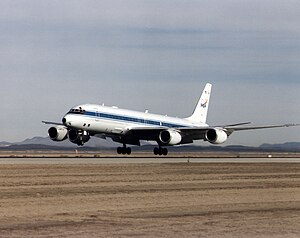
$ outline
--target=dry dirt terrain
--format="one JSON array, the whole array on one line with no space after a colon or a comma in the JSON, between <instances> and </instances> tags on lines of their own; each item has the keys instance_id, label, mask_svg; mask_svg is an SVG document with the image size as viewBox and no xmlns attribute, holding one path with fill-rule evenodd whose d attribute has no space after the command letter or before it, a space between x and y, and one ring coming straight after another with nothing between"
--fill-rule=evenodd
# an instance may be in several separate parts
<instances>
[{"instance_id":1,"label":"dry dirt terrain","mask_svg":"<svg viewBox=\"0 0 300 238\"><path fill-rule=\"evenodd\" d=\"M300 237L300 163L155 163L149 164L142 164L41 164L28 164L0 165L0 237Z\"/></svg>"}]
</instances>

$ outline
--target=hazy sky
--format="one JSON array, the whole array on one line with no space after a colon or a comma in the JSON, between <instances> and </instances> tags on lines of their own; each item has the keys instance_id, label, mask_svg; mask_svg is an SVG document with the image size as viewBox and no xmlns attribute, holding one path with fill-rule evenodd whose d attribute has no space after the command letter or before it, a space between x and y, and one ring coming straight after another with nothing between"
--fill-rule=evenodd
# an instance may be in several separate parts
<instances>
[{"instance_id":1,"label":"hazy sky","mask_svg":"<svg viewBox=\"0 0 300 238\"><path fill-rule=\"evenodd\" d=\"M257 124L300 122L300 1L296 0L235 0L180 1L174 0L109 0L105 1L65 0L25 0L21 1L1 0L0 5L0 95L1 125L0 140L17 141L36 136L46 136L48 127L42 124L41 120L60 121L65 112L75 105L85 103L103 103L138 110L148 109L152 112L184 117L191 113L206 82L213 83L213 90L207 123L214 125L250 121ZM258 145L264 143L279 143L287 141L300 141L300 128L280 129L234 133L226 144Z\"/></svg>"}]
</instances>

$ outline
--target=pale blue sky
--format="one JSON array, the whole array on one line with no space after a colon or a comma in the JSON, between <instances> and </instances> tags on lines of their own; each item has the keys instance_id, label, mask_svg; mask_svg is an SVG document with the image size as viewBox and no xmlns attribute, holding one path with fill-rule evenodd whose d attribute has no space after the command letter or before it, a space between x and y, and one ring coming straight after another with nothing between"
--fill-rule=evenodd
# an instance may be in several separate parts
<instances>
[{"instance_id":1,"label":"pale blue sky","mask_svg":"<svg viewBox=\"0 0 300 238\"><path fill-rule=\"evenodd\" d=\"M47 126L40 124L41 120L60 120L63 115L72 106L83 103L102 103L138 110L148 109L152 112L184 117L190 114L206 82L213 82L213 91L208 120L209 124L221 124L250 121L256 124L275 123L300 122L299 92L300 88L300 2L289 0L230 1L212 0L208 1L140 0L79 1L31 0L18 1L2 0L0 4L0 64L1 96L0 109L2 113L0 118L1 126L0 140L18 141L35 136L47 136ZM278 143L288 141L300 141L300 128L234 133L227 144L258 145L262 143Z\"/></svg>"}]
</instances>

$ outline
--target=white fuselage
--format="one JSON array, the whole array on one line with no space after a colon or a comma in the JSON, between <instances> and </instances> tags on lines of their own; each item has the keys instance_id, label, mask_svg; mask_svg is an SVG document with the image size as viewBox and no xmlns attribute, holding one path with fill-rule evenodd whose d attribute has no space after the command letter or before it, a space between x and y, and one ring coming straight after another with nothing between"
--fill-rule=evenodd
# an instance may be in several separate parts
<instances>
[{"instance_id":1,"label":"white fuselage","mask_svg":"<svg viewBox=\"0 0 300 238\"><path fill-rule=\"evenodd\" d=\"M127 131L134 128L157 127L173 128L194 127L209 127L205 124L192 122L186 119L183 119L161 115L144 112L133 111L131 110L120 109L116 107L109 107L100 105L90 104L84 104L73 108L64 116L65 124L69 126L77 129L91 131L99 133L108 133L123 134Z\"/></svg>"}]
</instances>

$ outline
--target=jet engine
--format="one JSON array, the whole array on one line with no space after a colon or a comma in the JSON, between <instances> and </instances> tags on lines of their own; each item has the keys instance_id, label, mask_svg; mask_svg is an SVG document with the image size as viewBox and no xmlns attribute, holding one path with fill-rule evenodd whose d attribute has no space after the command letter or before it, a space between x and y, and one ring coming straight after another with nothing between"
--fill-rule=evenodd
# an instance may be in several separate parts
<instances>
[{"instance_id":1,"label":"jet engine","mask_svg":"<svg viewBox=\"0 0 300 238\"><path fill-rule=\"evenodd\" d=\"M166 145L176 145L180 143L182 139L182 138L181 134L177 131L176 130L172 130L168 129L169 130L164 130L160 132L159 137L160 142L161 142Z\"/></svg>"},{"instance_id":2,"label":"jet engine","mask_svg":"<svg viewBox=\"0 0 300 238\"><path fill-rule=\"evenodd\" d=\"M69 140L73 143L77 144L78 145L84 145L84 143L88 142L90 138L90 136L88 132L86 131L71 129L70 129L68 133Z\"/></svg>"},{"instance_id":3,"label":"jet engine","mask_svg":"<svg viewBox=\"0 0 300 238\"><path fill-rule=\"evenodd\" d=\"M213 144L221 144L225 142L226 141L228 137L227 133L223 130L218 128L213 128L215 129L210 129L206 132L205 136L206 140Z\"/></svg>"},{"instance_id":4,"label":"jet engine","mask_svg":"<svg viewBox=\"0 0 300 238\"><path fill-rule=\"evenodd\" d=\"M51 140L56 141L62 141L66 139L67 139L67 135L68 131L64 126L57 126L49 128L48 133L49 136Z\"/></svg>"}]
</instances>

